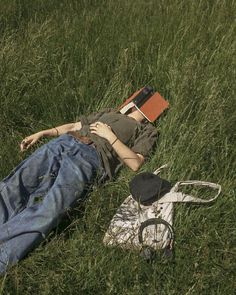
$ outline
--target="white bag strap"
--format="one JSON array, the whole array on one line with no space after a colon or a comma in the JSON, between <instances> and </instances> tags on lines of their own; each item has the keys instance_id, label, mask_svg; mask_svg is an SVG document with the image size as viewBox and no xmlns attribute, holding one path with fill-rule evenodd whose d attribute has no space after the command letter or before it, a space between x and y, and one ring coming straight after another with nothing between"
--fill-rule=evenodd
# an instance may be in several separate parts
<instances>
[{"instance_id":1,"label":"white bag strap","mask_svg":"<svg viewBox=\"0 0 236 295\"><path fill-rule=\"evenodd\" d=\"M218 197L221 192L221 185L215 183L200 181L192 180L188 180L190 181L183 181L177 182L171 190L170 193L168 193L161 198L158 202L159 203L179 202L184 202L203 203L209 203L213 201ZM218 190L217 194L213 198L206 200L199 198L194 197L180 192L178 192L180 186L184 186L185 185L204 186L209 187L213 189L217 189Z\"/></svg>"},{"instance_id":2,"label":"white bag strap","mask_svg":"<svg viewBox=\"0 0 236 295\"><path fill-rule=\"evenodd\" d=\"M165 164L163 165L154 171L153 174L157 175L158 174L162 171L161 170L168 167L168 164Z\"/></svg>"}]
</instances>

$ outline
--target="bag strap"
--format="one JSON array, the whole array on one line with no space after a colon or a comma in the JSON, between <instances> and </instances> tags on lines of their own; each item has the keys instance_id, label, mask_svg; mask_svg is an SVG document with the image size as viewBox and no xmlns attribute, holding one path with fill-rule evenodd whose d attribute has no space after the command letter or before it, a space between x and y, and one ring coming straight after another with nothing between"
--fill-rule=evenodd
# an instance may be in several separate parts
<instances>
[{"instance_id":1,"label":"bag strap","mask_svg":"<svg viewBox=\"0 0 236 295\"><path fill-rule=\"evenodd\" d=\"M159 198L158 203L181 202L185 202L202 203L209 203L213 201L218 197L221 192L221 185L214 183L202 181L190 180L188 181L183 181L177 182L171 190L170 193L168 193L160 199ZM181 186L185 186L186 185L203 186L218 190L216 195L212 198L207 200L199 198L194 197L190 195L179 192L178 191Z\"/></svg>"},{"instance_id":2,"label":"bag strap","mask_svg":"<svg viewBox=\"0 0 236 295\"><path fill-rule=\"evenodd\" d=\"M141 224L138 231L138 237L139 243L143 245L144 240L143 239L143 232L145 228L151 225L154 225L163 224L168 228L170 235L170 240L169 245L172 245L172 243L174 239L174 232L172 227L168 222L161 218L150 218L141 223Z\"/></svg>"},{"instance_id":3,"label":"bag strap","mask_svg":"<svg viewBox=\"0 0 236 295\"><path fill-rule=\"evenodd\" d=\"M168 164L165 164L163 165L154 171L154 172L152 173L156 175L160 173L162 169L167 168L168 168Z\"/></svg>"}]
</instances>

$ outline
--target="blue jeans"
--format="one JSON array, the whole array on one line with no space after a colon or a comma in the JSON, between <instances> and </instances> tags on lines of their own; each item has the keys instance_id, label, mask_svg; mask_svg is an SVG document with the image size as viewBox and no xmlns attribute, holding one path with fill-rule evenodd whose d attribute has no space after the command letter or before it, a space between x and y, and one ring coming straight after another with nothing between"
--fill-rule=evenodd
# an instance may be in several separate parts
<instances>
[{"instance_id":1,"label":"blue jeans","mask_svg":"<svg viewBox=\"0 0 236 295\"><path fill-rule=\"evenodd\" d=\"M85 198L86 194L94 181L98 171L101 167L100 160L96 150L94 147L82 143L70 135L65 134L53 140L39 148L28 158L21 163L10 175L0 182L0 273L5 272L8 266L14 264L26 255L29 251L37 246L50 232L58 223L67 210L75 205L77 201Z\"/></svg>"}]
</instances>

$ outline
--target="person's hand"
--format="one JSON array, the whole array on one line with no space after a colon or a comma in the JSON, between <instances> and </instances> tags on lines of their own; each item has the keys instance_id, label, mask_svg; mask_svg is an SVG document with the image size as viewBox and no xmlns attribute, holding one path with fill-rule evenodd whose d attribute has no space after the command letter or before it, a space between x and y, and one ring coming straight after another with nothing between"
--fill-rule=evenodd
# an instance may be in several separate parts
<instances>
[{"instance_id":1,"label":"person's hand","mask_svg":"<svg viewBox=\"0 0 236 295\"><path fill-rule=\"evenodd\" d=\"M37 133L36 133L25 138L24 138L20 144L20 148L21 152L22 152L28 149L29 148L39 140L42 136L40 132L39 132Z\"/></svg>"},{"instance_id":2,"label":"person's hand","mask_svg":"<svg viewBox=\"0 0 236 295\"><path fill-rule=\"evenodd\" d=\"M114 137L114 134L110 126L104 123L97 121L99 122L97 122L90 124L90 132L99 136L108 140L108 142L111 137Z\"/></svg>"}]
</instances>

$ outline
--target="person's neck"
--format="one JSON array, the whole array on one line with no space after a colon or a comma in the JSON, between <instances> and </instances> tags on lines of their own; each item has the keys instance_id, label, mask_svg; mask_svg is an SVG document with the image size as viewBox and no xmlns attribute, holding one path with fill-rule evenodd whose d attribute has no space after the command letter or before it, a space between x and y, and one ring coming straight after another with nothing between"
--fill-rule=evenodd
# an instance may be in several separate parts
<instances>
[{"instance_id":1,"label":"person's neck","mask_svg":"<svg viewBox=\"0 0 236 295\"><path fill-rule=\"evenodd\" d=\"M142 122L145 118L142 114L142 113L137 110L135 110L135 111L127 115L128 116L134 119L139 122Z\"/></svg>"}]
</instances>

